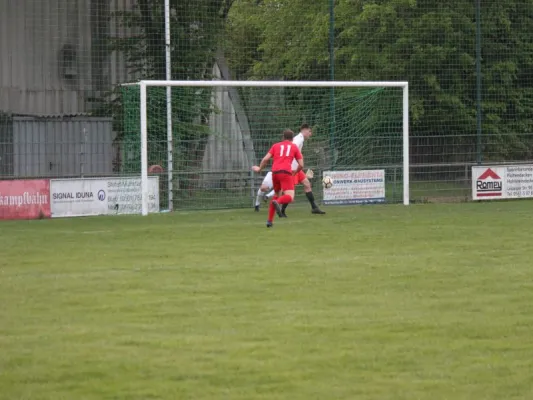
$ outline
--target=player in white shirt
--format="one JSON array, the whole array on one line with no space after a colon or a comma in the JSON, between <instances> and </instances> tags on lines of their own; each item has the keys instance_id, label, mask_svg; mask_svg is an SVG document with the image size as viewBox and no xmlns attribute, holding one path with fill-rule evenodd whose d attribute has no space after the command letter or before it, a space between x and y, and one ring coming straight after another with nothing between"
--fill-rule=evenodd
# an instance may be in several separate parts
<instances>
[{"instance_id":1,"label":"player in white shirt","mask_svg":"<svg viewBox=\"0 0 533 400\"><path fill-rule=\"evenodd\" d=\"M255 204L255 211L259 211L261 199L266 202L266 201L274 196L275 192L273 188L272 172L268 172L263 180L259 189L258 188Z\"/></svg>"},{"instance_id":2,"label":"player in white shirt","mask_svg":"<svg viewBox=\"0 0 533 400\"><path fill-rule=\"evenodd\" d=\"M313 214L326 214L316 205L310 181L303 171L299 171L294 177L295 186L299 184L303 184L306 196L311 205ZM265 177L257 193L255 205L255 210L259 211L261 196L265 201L274 195L271 171ZM300 128L300 133L293 138L293 143L297 145L301 151L305 140L312 136L312 128L307 124L303 124ZM285 211L287 205L282 206L282 216L286 217ZM297 163L293 162L292 168L294 172L297 168Z\"/></svg>"}]
</instances>

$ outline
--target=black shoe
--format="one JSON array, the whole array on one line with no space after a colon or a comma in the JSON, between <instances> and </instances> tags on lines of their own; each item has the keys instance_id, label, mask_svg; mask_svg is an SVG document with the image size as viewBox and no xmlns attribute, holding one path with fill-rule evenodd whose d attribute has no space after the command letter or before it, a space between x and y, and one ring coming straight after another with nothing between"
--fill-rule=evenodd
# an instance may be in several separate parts
<instances>
[{"instance_id":1,"label":"black shoe","mask_svg":"<svg viewBox=\"0 0 533 400\"><path fill-rule=\"evenodd\" d=\"M272 204L274 207L278 216L278 217L282 217L282 212L280 204L276 201L278 200L274 200L273 199Z\"/></svg>"},{"instance_id":2,"label":"black shoe","mask_svg":"<svg viewBox=\"0 0 533 400\"><path fill-rule=\"evenodd\" d=\"M313 213L311 214L325 214L327 213L321 210L317 207L318 208L313 208L311 212Z\"/></svg>"},{"instance_id":3,"label":"black shoe","mask_svg":"<svg viewBox=\"0 0 533 400\"><path fill-rule=\"evenodd\" d=\"M258 212L260 211L260 206L258 205L255 206L255 211Z\"/></svg>"},{"instance_id":4,"label":"black shoe","mask_svg":"<svg viewBox=\"0 0 533 400\"><path fill-rule=\"evenodd\" d=\"M269 228L271 228L273 225L271 221L267 221L266 223L266 227Z\"/></svg>"},{"instance_id":5,"label":"black shoe","mask_svg":"<svg viewBox=\"0 0 533 400\"><path fill-rule=\"evenodd\" d=\"M282 210L282 214L281 214L280 218L288 218L285 212Z\"/></svg>"}]
</instances>

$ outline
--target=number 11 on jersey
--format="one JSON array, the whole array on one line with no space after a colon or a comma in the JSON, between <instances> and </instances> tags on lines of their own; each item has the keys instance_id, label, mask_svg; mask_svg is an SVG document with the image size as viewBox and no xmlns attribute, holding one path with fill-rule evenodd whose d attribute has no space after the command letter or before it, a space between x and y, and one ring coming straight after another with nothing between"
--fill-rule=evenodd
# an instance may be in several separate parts
<instances>
[{"instance_id":1,"label":"number 11 on jersey","mask_svg":"<svg viewBox=\"0 0 533 400\"><path fill-rule=\"evenodd\" d=\"M287 147L285 157L288 157L290 154L291 146L293 145L287 145ZM285 145L281 145L280 156L281 157L285 156L283 155L284 151Z\"/></svg>"}]
</instances>

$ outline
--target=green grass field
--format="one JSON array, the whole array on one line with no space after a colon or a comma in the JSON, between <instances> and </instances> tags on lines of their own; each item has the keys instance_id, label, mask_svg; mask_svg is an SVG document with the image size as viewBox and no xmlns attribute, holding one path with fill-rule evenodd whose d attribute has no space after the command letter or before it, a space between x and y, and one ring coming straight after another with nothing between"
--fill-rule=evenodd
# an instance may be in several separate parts
<instances>
[{"instance_id":1,"label":"green grass field","mask_svg":"<svg viewBox=\"0 0 533 400\"><path fill-rule=\"evenodd\" d=\"M154 215L0 222L0 399L103 400L107 399L278 399L282 400L337 399L469 399L533 399L533 230L532 201L515 202L346 207L328 207L326 216L312 216L304 205L288 208L289 219L276 222L274 229L264 228L265 210L258 214L250 210L197 212Z\"/></svg>"}]
</instances>

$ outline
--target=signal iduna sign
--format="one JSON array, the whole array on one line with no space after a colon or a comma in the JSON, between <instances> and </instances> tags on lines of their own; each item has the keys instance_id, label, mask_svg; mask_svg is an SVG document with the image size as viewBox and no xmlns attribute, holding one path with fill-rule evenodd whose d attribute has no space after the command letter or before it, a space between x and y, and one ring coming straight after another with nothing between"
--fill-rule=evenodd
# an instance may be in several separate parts
<instances>
[{"instance_id":1,"label":"signal iduna sign","mask_svg":"<svg viewBox=\"0 0 533 400\"><path fill-rule=\"evenodd\" d=\"M133 177L110 177L108 178L86 178L64 179L51 179L50 184L50 204L52 217L69 217L114 214L132 214L141 213L141 178ZM159 212L159 178L151 175L148 179L148 204L149 212Z\"/></svg>"},{"instance_id":2,"label":"signal iduna sign","mask_svg":"<svg viewBox=\"0 0 533 400\"><path fill-rule=\"evenodd\" d=\"M533 197L533 165L516 165L512 166L476 166L472 167L472 200L478 200L511 199L525 198L529 198Z\"/></svg>"}]
</instances>

